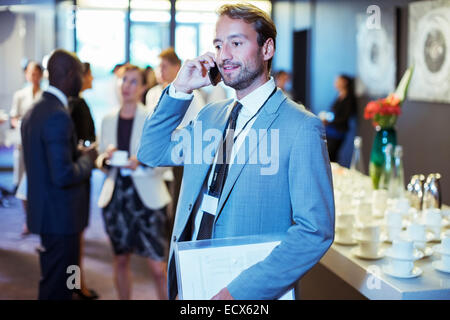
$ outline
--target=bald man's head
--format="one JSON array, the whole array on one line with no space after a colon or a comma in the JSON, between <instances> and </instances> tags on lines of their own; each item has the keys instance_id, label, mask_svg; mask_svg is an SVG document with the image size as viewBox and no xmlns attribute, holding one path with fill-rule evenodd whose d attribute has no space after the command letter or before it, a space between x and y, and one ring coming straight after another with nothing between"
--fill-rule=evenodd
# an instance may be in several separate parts
<instances>
[{"instance_id":1,"label":"bald man's head","mask_svg":"<svg viewBox=\"0 0 450 320\"><path fill-rule=\"evenodd\" d=\"M80 90L82 85L82 70L83 70L81 62L75 54L62 49L58 49L53 52L48 61L47 67L49 76L49 84L56 87L62 91L68 96L78 96Z\"/></svg>"}]
</instances>

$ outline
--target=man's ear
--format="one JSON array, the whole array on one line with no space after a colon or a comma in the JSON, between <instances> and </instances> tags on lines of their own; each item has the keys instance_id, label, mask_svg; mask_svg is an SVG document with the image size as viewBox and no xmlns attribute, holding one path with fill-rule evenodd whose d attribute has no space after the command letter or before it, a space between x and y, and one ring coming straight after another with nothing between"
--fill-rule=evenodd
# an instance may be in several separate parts
<instances>
[{"instance_id":1,"label":"man's ear","mask_svg":"<svg viewBox=\"0 0 450 320\"><path fill-rule=\"evenodd\" d=\"M274 57L275 49L274 42L272 38L268 38L263 45L262 49L262 53L264 58L264 61L267 61Z\"/></svg>"}]
</instances>

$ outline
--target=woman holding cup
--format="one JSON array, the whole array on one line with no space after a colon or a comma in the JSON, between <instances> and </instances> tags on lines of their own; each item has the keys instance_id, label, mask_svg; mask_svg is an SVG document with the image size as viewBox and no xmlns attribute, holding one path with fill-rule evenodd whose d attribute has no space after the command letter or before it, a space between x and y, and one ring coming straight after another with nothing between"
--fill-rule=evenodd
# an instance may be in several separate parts
<instances>
[{"instance_id":1,"label":"woman holding cup","mask_svg":"<svg viewBox=\"0 0 450 320\"><path fill-rule=\"evenodd\" d=\"M98 203L103 210L106 231L110 239L114 253L114 277L119 299L131 299L130 257L131 253L135 253L146 258L151 271L155 280L159 299L167 299L165 271L166 267L165 258L168 244L166 207L172 201L162 176L166 169L145 167L137 160L136 155L139 145L142 130L147 114L140 100L144 90L144 75L141 69L133 65L124 65L119 73L121 102L120 108L107 116L103 119L99 146L100 155L97 160L97 165L107 174Z\"/></svg>"}]
</instances>

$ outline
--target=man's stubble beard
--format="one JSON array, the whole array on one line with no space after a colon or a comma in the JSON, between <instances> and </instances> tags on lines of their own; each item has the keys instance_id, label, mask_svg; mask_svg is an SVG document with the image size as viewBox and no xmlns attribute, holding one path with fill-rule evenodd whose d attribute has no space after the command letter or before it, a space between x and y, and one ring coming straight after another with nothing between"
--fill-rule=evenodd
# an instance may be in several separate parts
<instances>
[{"instance_id":1,"label":"man's stubble beard","mask_svg":"<svg viewBox=\"0 0 450 320\"><path fill-rule=\"evenodd\" d=\"M247 88L259 77L264 73L264 64L265 63L261 62L256 68L255 70L249 70L247 66L239 65L243 68L236 78L233 80L228 80L223 76L224 84L238 91L243 90ZM260 49L257 57L259 61L262 61L262 54Z\"/></svg>"}]
</instances>

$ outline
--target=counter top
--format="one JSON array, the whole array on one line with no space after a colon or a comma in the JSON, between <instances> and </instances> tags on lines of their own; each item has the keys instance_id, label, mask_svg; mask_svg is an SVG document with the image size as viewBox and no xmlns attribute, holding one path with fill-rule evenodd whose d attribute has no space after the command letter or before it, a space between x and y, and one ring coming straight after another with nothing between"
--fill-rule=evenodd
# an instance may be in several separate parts
<instances>
[{"instance_id":1,"label":"counter top","mask_svg":"<svg viewBox=\"0 0 450 320\"><path fill-rule=\"evenodd\" d=\"M421 275L415 278L403 279L393 277L386 274L382 271L382 266L389 264L389 258L385 257L378 260L365 260L354 256L350 251L357 246L345 246L334 243L329 250L321 260L321 264L334 273L369 299L380 299L415 300L419 299L446 300L450 300L450 273L445 273L434 269L431 262L440 260L440 255L435 253L431 256L420 260L415 261L415 267L419 267L423 271ZM382 249L390 248L390 244L384 242L381 246ZM428 243L428 246L433 246L438 243Z\"/></svg>"}]
</instances>

